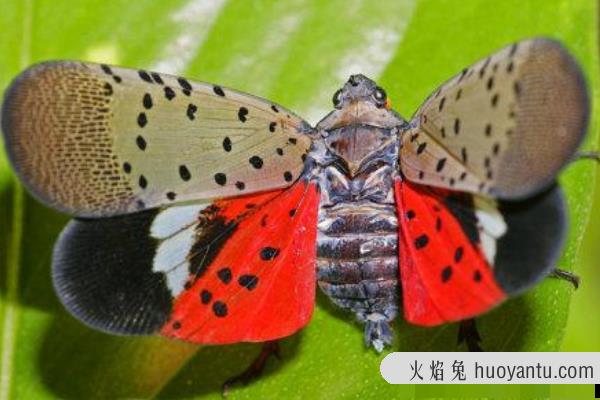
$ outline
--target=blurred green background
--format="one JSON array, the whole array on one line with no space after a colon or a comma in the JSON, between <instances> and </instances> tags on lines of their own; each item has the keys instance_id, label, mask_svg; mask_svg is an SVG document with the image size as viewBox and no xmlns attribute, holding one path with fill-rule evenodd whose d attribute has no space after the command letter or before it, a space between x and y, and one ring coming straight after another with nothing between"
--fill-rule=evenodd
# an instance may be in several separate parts
<instances>
[{"instance_id":1,"label":"blurred green background","mask_svg":"<svg viewBox=\"0 0 600 400\"><path fill-rule=\"evenodd\" d=\"M4 89L13 77L28 64L47 59L82 59L171 72L240 89L282 103L314 123L330 109L331 96L350 73L361 72L379 81L389 94L396 109L407 118L436 85L474 61L511 42L533 35L546 35L562 40L583 66L594 101L593 119L584 149L598 148L598 8L595 0L537 0L523 1L445 0L326 1L308 0L255 1L233 0L83 0L2 0L0 19L0 87ZM65 313L52 292L49 274L51 246L67 218L39 205L26 194L13 177L4 152L0 150L0 398L180 398L203 397L220 398L220 383L246 366L259 350L255 345L202 348L159 338L116 338L89 330ZM485 349L495 351L600 351L600 314L597 309L600 298L600 226L600 192L594 197L596 166L588 161L570 166L560 179L567 194L572 225L560 267L577 271L584 283L575 293L567 283L548 279L527 295L512 300L479 320ZM592 397L590 386L507 385L485 386L387 386L378 373L381 357L363 348L361 328L320 297L313 321L301 334L283 341L283 360L269 363L265 377L248 387L236 389L229 395L232 399L275 397L307 398L452 397ZM456 344L456 324L427 330L398 322L396 350L465 351Z\"/></svg>"}]
</instances>

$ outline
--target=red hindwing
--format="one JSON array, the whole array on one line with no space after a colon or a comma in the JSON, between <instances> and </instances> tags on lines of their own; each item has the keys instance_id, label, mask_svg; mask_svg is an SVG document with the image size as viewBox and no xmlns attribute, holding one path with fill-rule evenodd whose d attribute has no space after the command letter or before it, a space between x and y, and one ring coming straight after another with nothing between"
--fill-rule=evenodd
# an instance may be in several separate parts
<instances>
[{"instance_id":1,"label":"red hindwing","mask_svg":"<svg viewBox=\"0 0 600 400\"><path fill-rule=\"evenodd\" d=\"M314 308L316 280L315 272L317 211L319 198L316 185L300 182L290 188L241 198L218 201L215 205L220 215L228 221L240 220L234 231L202 274L196 279L192 279L193 284L176 299L170 320L160 332L164 335L204 344L223 344L243 341L250 342L265 341L287 336L292 334L307 324Z\"/></svg>"},{"instance_id":2,"label":"red hindwing","mask_svg":"<svg viewBox=\"0 0 600 400\"><path fill-rule=\"evenodd\" d=\"M414 324L430 326L469 318L482 313L504 300L506 295L495 282L493 272L478 245L471 242L456 217L443 202L443 192L420 187L414 184L397 180L395 186L395 193L398 210L399 230L399 261L403 300L403 307L406 320Z\"/></svg>"}]
</instances>

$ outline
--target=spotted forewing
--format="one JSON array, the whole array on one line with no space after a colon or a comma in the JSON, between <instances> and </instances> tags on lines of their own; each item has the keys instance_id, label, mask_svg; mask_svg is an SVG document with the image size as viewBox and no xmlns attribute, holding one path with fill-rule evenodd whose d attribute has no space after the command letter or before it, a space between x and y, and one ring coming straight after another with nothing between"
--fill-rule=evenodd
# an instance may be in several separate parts
<instances>
[{"instance_id":1,"label":"spotted forewing","mask_svg":"<svg viewBox=\"0 0 600 400\"><path fill-rule=\"evenodd\" d=\"M23 181L33 193L45 203L76 216L110 216L187 201L239 195L289 186L300 175L311 140L302 132L310 128L305 122L282 107L258 98L214 85L192 82L180 77L97 64L74 62L48 62L31 67L18 77L8 90L5 98L2 124L10 156Z\"/></svg>"},{"instance_id":2,"label":"spotted forewing","mask_svg":"<svg viewBox=\"0 0 600 400\"><path fill-rule=\"evenodd\" d=\"M506 199L527 197L548 186L562 167L569 161L585 134L588 114L588 98L581 72L571 57L559 43L548 39L530 39L513 44L463 70L438 88L420 107L413 118L410 129L402 136L400 158L401 171L408 180L427 185L483 194Z\"/></svg>"}]
</instances>

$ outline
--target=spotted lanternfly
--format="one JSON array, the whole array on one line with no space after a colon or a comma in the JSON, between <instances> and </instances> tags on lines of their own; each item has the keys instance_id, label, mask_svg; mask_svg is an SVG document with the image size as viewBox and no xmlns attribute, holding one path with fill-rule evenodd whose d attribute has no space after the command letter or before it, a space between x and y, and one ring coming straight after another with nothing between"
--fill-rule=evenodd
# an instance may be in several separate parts
<instances>
[{"instance_id":1,"label":"spotted lanternfly","mask_svg":"<svg viewBox=\"0 0 600 400\"><path fill-rule=\"evenodd\" d=\"M554 41L538 37L513 44L463 70L434 91L409 121L391 109L385 91L363 75L353 75L333 97L334 109L314 127L278 104L226 88L158 73L79 62L48 62L33 66L17 77L6 93L2 114L2 126L8 154L24 185L42 202L75 217L62 232L54 250L52 276L59 298L74 316L96 329L117 334L157 334L198 343L217 344L272 341L292 334L308 324L314 308L316 285L338 306L351 310L364 325L365 342L379 351L393 339L390 324L400 311L413 324L431 326L475 317L535 284L553 270L562 246L566 226L564 198L555 182L556 175L573 157L585 134L588 118L588 98L581 70L563 47Z\"/></svg>"}]
</instances>

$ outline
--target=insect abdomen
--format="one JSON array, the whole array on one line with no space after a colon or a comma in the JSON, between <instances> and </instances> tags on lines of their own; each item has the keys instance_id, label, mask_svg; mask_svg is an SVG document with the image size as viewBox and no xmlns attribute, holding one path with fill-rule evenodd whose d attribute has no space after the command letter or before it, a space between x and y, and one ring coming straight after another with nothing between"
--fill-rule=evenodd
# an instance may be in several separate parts
<instances>
[{"instance_id":1,"label":"insect abdomen","mask_svg":"<svg viewBox=\"0 0 600 400\"><path fill-rule=\"evenodd\" d=\"M392 205L367 202L363 204L344 202L330 208L321 208L319 215L317 246L317 272L318 284L325 294L337 305L355 312L359 320L367 322L390 321L394 319L398 310L399 293L398 278L398 237L396 211Z\"/></svg>"}]
</instances>

